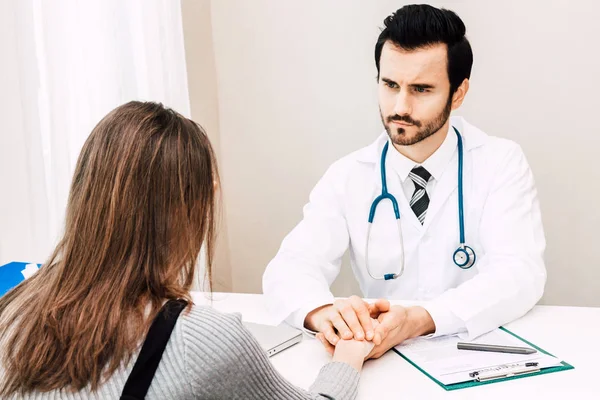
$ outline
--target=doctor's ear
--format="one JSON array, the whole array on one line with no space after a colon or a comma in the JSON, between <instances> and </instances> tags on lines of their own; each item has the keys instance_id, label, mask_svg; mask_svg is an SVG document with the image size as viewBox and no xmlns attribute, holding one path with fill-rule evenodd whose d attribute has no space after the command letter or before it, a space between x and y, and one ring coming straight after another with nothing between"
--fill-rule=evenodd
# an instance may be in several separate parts
<instances>
[{"instance_id":1,"label":"doctor's ear","mask_svg":"<svg viewBox=\"0 0 600 400\"><path fill-rule=\"evenodd\" d=\"M467 93L469 89L469 81L468 79L464 79L460 86L455 91L452 96L452 102L451 109L454 110L460 107L462 104Z\"/></svg>"}]
</instances>

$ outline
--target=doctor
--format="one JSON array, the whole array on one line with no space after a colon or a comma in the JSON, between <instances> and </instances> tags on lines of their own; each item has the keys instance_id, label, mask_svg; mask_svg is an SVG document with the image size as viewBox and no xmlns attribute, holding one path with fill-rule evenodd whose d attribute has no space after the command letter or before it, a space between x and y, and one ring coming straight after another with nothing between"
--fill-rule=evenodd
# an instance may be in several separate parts
<instances>
[{"instance_id":1,"label":"doctor","mask_svg":"<svg viewBox=\"0 0 600 400\"><path fill-rule=\"evenodd\" d=\"M532 173L521 148L514 142L488 135L462 118L450 117L451 111L459 108L468 92L473 57L462 20L454 12L425 5L404 6L387 18L375 47L380 112L385 131L371 144L335 162L316 185L304 210L304 218L284 240L278 253L268 266L263 277L263 289L272 313L296 326L319 332L318 336L328 348L345 338L373 340L376 345L370 357L377 357L408 338L427 334L440 335L459 333L462 337L473 338L524 315L542 296L546 278L544 260L545 240L537 194ZM342 257L349 250L352 269L365 298L382 298L374 304L368 304L359 297L335 301L329 287L340 272ZM386 299L417 300L422 306L390 306Z\"/></svg>"}]
</instances>

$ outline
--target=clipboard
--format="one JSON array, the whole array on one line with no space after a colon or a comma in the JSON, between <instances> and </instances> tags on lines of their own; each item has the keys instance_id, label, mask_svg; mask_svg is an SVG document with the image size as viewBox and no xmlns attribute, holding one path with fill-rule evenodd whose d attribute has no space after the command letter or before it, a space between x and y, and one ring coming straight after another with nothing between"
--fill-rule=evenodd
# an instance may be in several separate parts
<instances>
[{"instance_id":1,"label":"clipboard","mask_svg":"<svg viewBox=\"0 0 600 400\"><path fill-rule=\"evenodd\" d=\"M506 375L501 376L497 378L479 381L475 379L469 381L451 384L444 384L436 379L395 348L391 349L433 381L447 391L462 389L517 379L525 378L533 376L569 370L574 369L574 366L563 361L561 361L560 365L544 368L536 369L522 373L512 374L509 369ZM539 352L552 356L552 354L519 336L504 327L498 328L526 344L534 348Z\"/></svg>"}]
</instances>

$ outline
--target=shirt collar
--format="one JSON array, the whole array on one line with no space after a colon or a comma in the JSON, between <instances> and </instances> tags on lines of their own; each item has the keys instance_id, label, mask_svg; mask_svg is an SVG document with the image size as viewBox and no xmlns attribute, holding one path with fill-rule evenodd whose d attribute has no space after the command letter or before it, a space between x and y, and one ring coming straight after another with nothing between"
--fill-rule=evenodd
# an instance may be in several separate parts
<instances>
[{"instance_id":1,"label":"shirt collar","mask_svg":"<svg viewBox=\"0 0 600 400\"><path fill-rule=\"evenodd\" d=\"M397 172L403 184L408 177L411 170L417 166L421 165L431 174L433 179L439 180L453 156L457 146L457 138L451 125L445 139L438 149L427 159L421 164L416 163L398 152L389 139L388 139L390 150L388 153L391 166Z\"/></svg>"}]
</instances>

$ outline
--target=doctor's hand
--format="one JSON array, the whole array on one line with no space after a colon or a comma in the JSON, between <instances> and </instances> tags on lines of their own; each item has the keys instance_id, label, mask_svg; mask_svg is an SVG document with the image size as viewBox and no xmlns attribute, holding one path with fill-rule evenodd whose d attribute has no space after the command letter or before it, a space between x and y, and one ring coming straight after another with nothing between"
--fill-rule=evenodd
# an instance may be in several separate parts
<instances>
[{"instance_id":1,"label":"doctor's hand","mask_svg":"<svg viewBox=\"0 0 600 400\"><path fill-rule=\"evenodd\" d=\"M380 299L372 304L367 303L361 298L357 296L351 296L350 298L337 300L333 305L325 305L310 312L306 317L304 323L305 328L322 333L324 338L334 347L341 338L347 340L351 339L372 341L376 335L371 318L376 318L390 310L390 302L384 299Z\"/></svg>"},{"instance_id":2,"label":"doctor's hand","mask_svg":"<svg viewBox=\"0 0 600 400\"><path fill-rule=\"evenodd\" d=\"M389 312L380 314L377 319L378 323L376 327L373 341L375 345L369 354L367 358L379 358L390 349L400 344L408 339L428 334L435 332L435 325L430 315L424 308L419 306L411 307L405 307L399 306L392 306Z\"/></svg>"}]
</instances>

